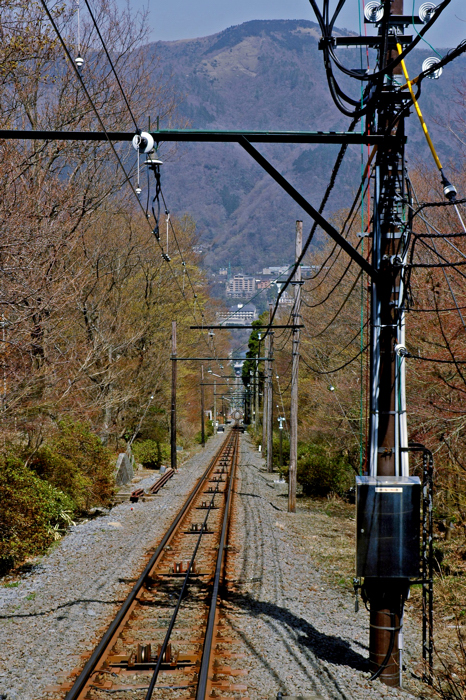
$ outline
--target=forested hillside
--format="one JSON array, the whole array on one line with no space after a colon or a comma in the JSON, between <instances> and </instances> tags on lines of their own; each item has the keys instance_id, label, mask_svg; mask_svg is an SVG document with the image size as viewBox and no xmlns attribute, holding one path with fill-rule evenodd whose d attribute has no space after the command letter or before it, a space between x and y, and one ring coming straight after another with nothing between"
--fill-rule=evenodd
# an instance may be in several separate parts
<instances>
[{"instance_id":1,"label":"forested hillside","mask_svg":"<svg viewBox=\"0 0 466 700\"><path fill-rule=\"evenodd\" d=\"M350 121L337 110L330 97L318 44L320 33L316 23L302 19L294 21L254 21L226 29L218 34L197 39L152 44L144 50L158 57L160 70L172 79L181 101L178 112L193 129L301 130L347 130ZM255 270L269 264L289 263L292 259L294 220L302 217L302 212L238 145L231 144L183 144L164 166L163 177L177 212L190 212L196 221L200 239L205 249L204 263L213 269L231 262L233 269ZM318 206L338 151L338 146L316 145L272 145L259 148L311 203ZM458 92L466 66L466 59L461 57L446 68L441 79L423 81L421 104L443 160L456 159L457 141L448 129L449 120L462 101ZM349 205L356 189L361 167L361 149L349 148L337 184L326 209L330 212ZM408 122L408 162L411 168L429 155L415 115ZM419 72L422 61L433 52L428 46L413 51L408 64L413 76ZM341 60L349 67L358 67L365 59L356 50L338 49ZM170 119L161 119L161 128L170 127ZM355 87L343 81L344 87L353 92ZM312 224L305 218L305 230Z\"/></svg>"},{"instance_id":2,"label":"forested hillside","mask_svg":"<svg viewBox=\"0 0 466 700\"><path fill-rule=\"evenodd\" d=\"M51 541L74 513L108 502L112 495L115 453L126 448L127 442L141 435L162 446L168 442L171 320L177 320L179 353L189 346L191 354L207 351L203 338L188 326L216 312L209 300L194 248L196 242L192 219L172 217L169 260L165 260L149 223L108 144L93 141L1 141L0 206L1 399L0 488L0 564L15 560ZM39 6L3 2L0 87L1 129L102 130L94 108L107 129L134 131L134 123L88 18L81 22L81 54L86 58L82 73L92 104L64 58L63 50ZM137 21L102 0L96 4L98 24L115 59L115 65L135 119L145 118L152 108L165 117L175 113L175 92L168 82L152 80L159 74L154 56L136 50L146 39ZM198 375L179 370L179 444L191 439L199 428ZM75 9L55 8L54 17L73 55L77 54ZM134 171L135 151L126 145L117 150L124 165Z\"/></svg>"}]
</instances>

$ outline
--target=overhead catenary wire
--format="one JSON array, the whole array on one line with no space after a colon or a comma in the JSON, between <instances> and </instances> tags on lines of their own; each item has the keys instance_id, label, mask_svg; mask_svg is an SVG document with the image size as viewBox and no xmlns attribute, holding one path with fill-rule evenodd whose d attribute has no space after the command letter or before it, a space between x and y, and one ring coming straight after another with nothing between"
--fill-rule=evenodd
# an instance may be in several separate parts
<instances>
[{"instance_id":1,"label":"overhead catenary wire","mask_svg":"<svg viewBox=\"0 0 466 700\"><path fill-rule=\"evenodd\" d=\"M316 338L322 336L325 332L331 326L343 309L349 300L358 282L362 275L363 270L360 270L355 278L351 287L337 311L334 314L323 329L313 336L311 338Z\"/></svg>"},{"instance_id":2,"label":"overhead catenary wire","mask_svg":"<svg viewBox=\"0 0 466 700\"><path fill-rule=\"evenodd\" d=\"M328 25L329 26L333 27L333 24L338 14L338 9L334 14L329 24L328 17L328 3L326 6L326 13L323 14L326 14L326 21ZM181 287L180 289L182 293L184 299L184 290L181 290ZM278 306L278 298L275 310L275 312ZM343 6L344 2L340 2L340 5ZM447 6L445 5L449 3L442 3L443 6ZM284 290L281 290L281 292L282 294ZM87 1L88 0L86 0L86 4L88 4ZM178 285L179 287L179 282ZM194 292L194 287L193 290ZM121 165L121 162L120 163ZM124 168L123 169L124 171ZM181 251L180 252L181 254Z\"/></svg>"},{"instance_id":3,"label":"overhead catenary wire","mask_svg":"<svg viewBox=\"0 0 466 700\"><path fill-rule=\"evenodd\" d=\"M312 241L318 226L315 220L306 241L303 246L301 254L292 266L291 272L284 285L278 295L271 316L268 327L265 332L264 337L267 335L272 325L281 297L287 288L293 281L296 271L301 263ZM323 211L333 188L344 157L347 150L347 144L343 144L341 147L335 163L333 167L329 183L318 210L320 215ZM353 131L359 120L355 117L349 127L349 131Z\"/></svg>"},{"instance_id":4,"label":"overhead catenary wire","mask_svg":"<svg viewBox=\"0 0 466 700\"><path fill-rule=\"evenodd\" d=\"M188 268L182 252L180 246L176 233L175 227L173 225L171 218L169 218L168 221L171 230L178 250L181 258L182 264L185 269L184 271L187 277L192 290L194 296L197 298L197 294L194 287ZM161 195L164 206L166 211L169 211L164 195L163 190L161 190Z\"/></svg>"},{"instance_id":5,"label":"overhead catenary wire","mask_svg":"<svg viewBox=\"0 0 466 700\"><path fill-rule=\"evenodd\" d=\"M348 226L348 234L361 207L361 194L364 199L369 186L369 168L376 153L378 147L374 147L371 152L361 178L361 182L359 186L350 209L340 231L344 232ZM324 277L318 284L313 287L306 290L311 293L321 286L333 267L341 252L341 248L339 248L334 260L330 266L326 267L326 263L331 259L338 245L334 244L330 252L320 266L316 273L310 280L314 280L324 271ZM362 233L368 229L370 222L368 220L366 227ZM367 178L367 183L363 190L363 185Z\"/></svg>"},{"instance_id":6,"label":"overhead catenary wire","mask_svg":"<svg viewBox=\"0 0 466 700\"><path fill-rule=\"evenodd\" d=\"M129 113L133 121L137 133L139 131L137 122L123 88L109 53L105 42L91 8L88 0L84 0L85 3L93 23L100 40L110 66L116 80Z\"/></svg>"},{"instance_id":7,"label":"overhead catenary wire","mask_svg":"<svg viewBox=\"0 0 466 700\"><path fill-rule=\"evenodd\" d=\"M116 161L132 191L148 225L152 234L152 229L143 206L131 180L117 152L113 143L110 139L107 130L99 113L85 84L81 74L78 68L73 60L59 29L49 9L45 0L40 0L41 4L45 11L69 62L72 67L79 82L98 121L100 126L106 137ZM195 313L191 308L186 296L169 261L167 261L173 278L196 324L198 323ZM163 254L163 249L159 240L157 242Z\"/></svg>"}]
</instances>

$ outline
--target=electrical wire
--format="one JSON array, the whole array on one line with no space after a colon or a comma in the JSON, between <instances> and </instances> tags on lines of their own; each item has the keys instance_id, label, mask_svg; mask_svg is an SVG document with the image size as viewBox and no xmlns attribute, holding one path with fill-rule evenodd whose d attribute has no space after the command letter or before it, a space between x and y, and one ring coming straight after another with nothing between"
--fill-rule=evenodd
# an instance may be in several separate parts
<instances>
[{"instance_id":1,"label":"electrical wire","mask_svg":"<svg viewBox=\"0 0 466 700\"><path fill-rule=\"evenodd\" d=\"M407 358L412 359L419 360L427 362L442 364L449 364L447 365L454 364L466 364L466 360L459 360L455 358L454 360L449 360L420 356L409 353L406 353L404 356Z\"/></svg>"},{"instance_id":2,"label":"electrical wire","mask_svg":"<svg viewBox=\"0 0 466 700\"><path fill-rule=\"evenodd\" d=\"M105 126L85 84L81 74L78 68L72 58L59 29L47 5L45 0L40 0L41 4L49 19L69 62L72 67L79 82L106 138L110 146L118 165L122 171L128 184L135 197L137 202L143 213L145 221L147 222L152 234L152 228L145 213L144 208L138 196L127 172L109 136ZM185 294L169 261L167 261L173 278L196 324L198 323L195 313L191 308ZM162 252L163 254L163 249L159 241L157 241Z\"/></svg>"},{"instance_id":3,"label":"electrical wire","mask_svg":"<svg viewBox=\"0 0 466 700\"><path fill-rule=\"evenodd\" d=\"M85 3L98 35L105 53L122 95L132 119L137 133L139 131L138 126L134 115L130 105L116 71L102 35L90 6L88 0L84 0Z\"/></svg>"},{"instance_id":4,"label":"electrical wire","mask_svg":"<svg viewBox=\"0 0 466 700\"><path fill-rule=\"evenodd\" d=\"M357 192L350 209L342 226L341 231L343 233L348 225L348 235L350 230L354 223L354 221L360 210L361 206L361 194L363 199L368 191L370 174L368 177L370 165L378 147L373 147L367 163ZM339 256L342 250L335 242L330 252L319 268L315 275L309 279L314 280L325 270L324 278L318 284L311 288L305 291L311 293L320 287L330 272ZM338 251L334 261L329 267L325 266L334 253L338 246ZM367 225L362 233L366 232L371 222L368 220ZM367 183L363 191L363 183L367 177ZM352 218L350 223L351 216Z\"/></svg>"},{"instance_id":5,"label":"electrical wire","mask_svg":"<svg viewBox=\"0 0 466 700\"><path fill-rule=\"evenodd\" d=\"M363 270L360 270L353 283L351 287L340 306L333 316L324 328L323 330L311 337L314 339L322 336L325 332L331 326L343 309L348 301L362 275Z\"/></svg>"},{"instance_id":6,"label":"electrical wire","mask_svg":"<svg viewBox=\"0 0 466 700\"><path fill-rule=\"evenodd\" d=\"M396 66L413 50L451 1L445 0L438 6L428 22L424 26L412 42L403 50L402 54L387 63L388 33L391 7L389 3L384 3L384 10L379 31L380 43L378 55L378 69L370 73L347 69L340 61L334 51L335 42L332 35L333 23L345 3L339 3L330 23L326 19L328 15L328 0L325 0L322 13L320 11L315 0L309 0L313 9L321 29L322 35L320 46L323 50L324 66L331 95L334 102L340 111L348 116L355 116L360 117L369 112L378 100L380 92L383 86L385 76L393 71ZM332 68L332 63L344 74L360 81L369 83L360 100L356 100L345 94L336 81ZM344 101L353 108L345 106Z\"/></svg>"},{"instance_id":7,"label":"electrical wire","mask_svg":"<svg viewBox=\"0 0 466 700\"><path fill-rule=\"evenodd\" d=\"M328 357L329 361L330 360L340 355L358 339L361 335L361 330L359 327L357 332L351 339L347 344ZM307 335L310 340L315 339L309 332L305 326L302 330ZM363 325L362 330L365 330L368 326L369 322L367 319Z\"/></svg>"},{"instance_id":8,"label":"electrical wire","mask_svg":"<svg viewBox=\"0 0 466 700\"><path fill-rule=\"evenodd\" d=\"M301 354L301 358L305 365L314 373L319 375L323 375L332 374L337 372L347 367L353 362L362 354L366 351L369 346L369 342L365 347L358 352L354 357L342 365L338 367L331 370L324 371L320 371L309 365L305 359Z\"/></svg>"},{"instance_id":9,"label":"electrical wire","mask_svg":"<svg viewBox=\"0 0 466 700\"><path fill-rule=\"evenodd\" d=\"M273 322L279 303L281 297L293 280L297 270L307 251L317 229L317 222L315 221L313 225L300 255L293 265L291 273L277 296L275 304L269 323L268 328L266 329L264 337L266 336ZM347 150L348 144L343 144L341 147L335 163L333 167L329 182L318 210L320 215L323 211L336 181L337 176ZM355 117L349 127L349 131L353 131L357 124L359 119Z\"/></svg>"},{"instance_id":10,"label":"electrical wire","mask_svg":"<svg viewBox=\"0 0 466 700\"><path fill-rule=\"evenodd\" d=\"M458 365L463 363L461 361L457 361L454 355L449 342L448 341L444 330L439 312L436 307L437 320L438 319L440 331L453 360L449 361L436 362L443 364L454 364L461 379L466 383L466 380ZM466 325L448 276L444 267L441 268L446 281L455 306L463 327L466 331ZM412 187L413 195L418 203L418 199L414 187ZM434 251L438 256L438 252L435 245L435 241L433 241ZM425 223L426 227L427 229L427 223Z\"/></svg>"},{"instance_id":11,"label":"electrical wire","mask_svg":"<svg viewBox=\"0 0 466 700\"><path fill-rule=\"evenodd\" d=\"M316 308L324 304L331 297L334 292L339 286L349 271L354 261L350 260L345 269L334 285L323 299L318 302L314 304L309 304L303 300L303 302L308 309ZM306 292L310 294L313 290L309 290L309 293L306 289ZM358 245L356 249L359 247L359 242Z\"/></svg>"},{"instance_id":12,"label":"electrical wire","mask_svg":"<svg viewBox=\"0 0 466 700\"><path fill-rule=\"evenodd\" d=\"M172 222L170 217L169 223L177 248L179 252L183 267L185 268L185 272L188 278L189 283L191 287L194 297L197 298L197 294L195 290L185 261L179 244L175 229ZM163 203L167 212L168 212L168 209L164 195L161 189L161 195Z\"/></svg>"}]
</instances>

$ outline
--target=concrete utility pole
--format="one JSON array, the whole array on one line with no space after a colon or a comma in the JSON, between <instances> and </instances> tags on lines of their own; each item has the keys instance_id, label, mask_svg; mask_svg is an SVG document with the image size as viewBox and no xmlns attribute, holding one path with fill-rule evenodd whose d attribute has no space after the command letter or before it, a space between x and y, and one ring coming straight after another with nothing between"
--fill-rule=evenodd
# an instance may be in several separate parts
<instances>
[{"instance_id":1,"label":"concrete utility pole","mask_svg":"<svg viewBox=\"0 0 466 700\"><path fill-rule=\"evenodd\" d=\"M266 434L266 463L268 472L273 472L273 381L272 377L273 355L273 331L269 331L268 354L268 366L266 378L267 386L267 411ZM271 303L269 306L269 321L272 322L273 306Z\"/></svg>"},{"instance_id":2,"label":"concrete utility pole","mask_svg":"<svg viewBox=\"0 0 466 700\"><path fill-rule=\"evenodd\" d=\"M171 398L171 467L176 470L177 466L176 437L176 400L177 378L177 360L176 362L177 350L176 321L172 321L172 375Z\"/></svg>"},{"instance_id":3,"label":"concrete utility pole","mask_svg":"<svg viewBox=\"0 0 466 700\"><path fill-rule=\"evenodd\" d=\"M298 384L300 329L296 327L300 322L301 286L301 268L299 265L294 276L294 304L292 316L293 327L292 346L292 366L291 389L290 418L290 452L289 479L288 512L296 512L297 462L298 428ZM303 222L298 220L296 224L295 249L295 260L298 260L302 251L302 238Z\"/></svg>"},{"instance_id":4,"label":"concrete utility pole","mask_svg":"<svg viewBox=\"0 0 466 700\"><path fill-rule=\"evenodd\" d=\"M371 306L371 382L369 460L371 476L409 476L408 455L401 450L407 447L407 434L404 389L404 363L398 361L394 345L404 344L404 313L401 306L403 294L402 279L404 226L403 221L403 202L405 194L404 139L405 133L403 116L395 118L402 104L402 98L394 99L397 75L403 73L400 64L387 73L371 132L384 133L389 125L396 140L392 146L378 148L375 173L372 265L380 274L378 281L372 283ZM379 671L380 680L390 686L401 686L401 651L403 608L409 589L409 579L397 578L365 578L364 589L370 605L370 667L373 672ZM390 15L403 15L403 0L391 0ZM381 56L379 65L388 64L398 55L396 50L389 49L385 57Z\"/></svg>"},{"instance_id":5,"label":"concrete utility pole","mask_svg":"<svg viewBox=\"0 0 466 700\"><path fill-rule=\"evenodd\" d=\"M201 365L201 443L204 448L205 446L205 408L204 385L204 367L205 366Z\"/></svg>"}]
</instances>

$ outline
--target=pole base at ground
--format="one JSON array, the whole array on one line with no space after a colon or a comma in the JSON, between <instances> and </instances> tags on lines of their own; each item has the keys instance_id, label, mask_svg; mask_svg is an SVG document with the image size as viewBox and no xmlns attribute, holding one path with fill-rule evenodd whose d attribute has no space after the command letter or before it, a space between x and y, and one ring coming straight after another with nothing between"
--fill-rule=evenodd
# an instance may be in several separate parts
<instances>
[{"instance_id":1,"label":"pole base at ground","mask_svg":"<svg viewBox=\"0 0 466 700\"><path fill-rule=\"evenodd\" d=\"M363 591L364 598L368 601L370 609L370 635L369 644L371 680L378 679L385 684L392 687L402 687L402 659L403 635L402 631L404 602L409 591L409 580L393 578L366 578L364 582Z\"/></svg>"}]
</instances>

